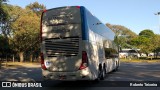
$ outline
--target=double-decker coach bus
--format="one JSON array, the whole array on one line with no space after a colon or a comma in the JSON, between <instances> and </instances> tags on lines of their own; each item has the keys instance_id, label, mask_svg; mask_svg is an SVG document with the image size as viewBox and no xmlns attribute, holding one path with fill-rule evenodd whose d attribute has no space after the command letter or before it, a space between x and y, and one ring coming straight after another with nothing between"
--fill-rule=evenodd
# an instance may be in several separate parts
<instances>
[{"instance_id":1,"label":"double-decker coach bus","mask_svg":"<svg viewBox=\"0 0 160 90\"><path fill-rule=\"evenodd\" d=\"M119 66L118 49L117 45L114 43L115 35L111 30L98 19L88 11L85 7L81 6L70 6L66 7L61 7L45 10L43 12L41 18L41 36L40 34L41 40L41 62L42 74L45 79L60 80L103 80L106 74L114 70L117 70Z\"/></svg>"}]
</instances>

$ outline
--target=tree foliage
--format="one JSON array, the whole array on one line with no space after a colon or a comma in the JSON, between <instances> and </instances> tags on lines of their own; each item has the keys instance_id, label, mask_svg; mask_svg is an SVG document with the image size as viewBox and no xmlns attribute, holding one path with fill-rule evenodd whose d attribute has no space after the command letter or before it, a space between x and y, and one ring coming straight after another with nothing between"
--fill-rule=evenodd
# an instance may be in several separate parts
<instances>
[{"instance_id":1,"label":"tree foliage","mask_svg":"<svg viewBox=\"0 0 160 90\"><path fill-rule=\"evenodd\" d=\"M148 38L154 37L154 34L152 30L146 29L142 31L139 33L139 36L149 37Z\"/></svg>"},{"instance_id":2,"label":"tree foliage","mask_svg":"<svg viewBox=\"0 0 160 90\"><path fill-rule=\"evenodd\" d=\"M5 58L6 56L10 56L11 52L12 54L12 49L10 47L9 43L4 36L0 35L0 43L1 41L0 46L0 58ZM2 44L2 42L3 42L3 43Z\"/></svg>"},{"instance_id":3,"label":"tree foliage","mask_svg":"<svg viewBox=\"0 0 160 90\"><path fill-rule=\"evenodd\" d=\"M154 51L159 52L159 49L158 49L160 46L159 47L160 41L160 36L159 35L155 35L152 30L147 29L143 30L140 32L138 37L134 38L133 37L130 43L130 44L139 48L140 50L141 48L141 52L149 54L147 53L149 53Z\"/></svg>"},{"instance_id":4,"label":"tree foliage","mask_svg":"<svg viewBox=\"0 0 160 90\"><path fill-rule=\"evenodd\" d=\"M148 29L143 30L138 34L140 35L137 35L129 29L124 26L118 25L112 25L108 23L106 25L112 30L113 30L118 37L116 40L117 43L118 41L119 46L120 44L122 48L137 48L141 50L141 52L148 54L149 53L153 52L157 53L160 52L160 35L155 35L152 30Z\"/></svg>"},{"instance_id":5,"label":"tree foliage","mask_svg":"<svg viewBox=\"0 0 160 90\"><path fill-rule=\"evenodd\" d=\"M0 0L0 43L1 41L0 46L0 58L2 58L10 56L10 55L12 52L11 45L10 47L9 41L9 37L8 37L10 34L10 29L11 31L10 26L10 24L9 19L10 21L9 17L8 8L7 0Z\"/></svg>"},{"instance_id":6,"label":"tree foliage","mask_svg":"<svg viewBox=\"0 0 160 90\"><path fill-rule=\"evenodd\" d=\"M5 11L5 9L4 4L5 6L4 2L8 1L6 0L0 0L0 20L1 22L6 20L8 15L7 14Z\"/></svg>"},{"instance_id":7,"label":"tree foliage","mask_svg":"<svg viewBox=\"0 0 160 90\"><path fill-rule=\"evenodd\" d=\"M134 46L129 45L130 40L133 38L137 37L137 35L129 29L127 27L120 25L112 25L108 23L105 25L107 26L118 36L117 40L118 39L117 41L119 45L121 45L122 48L131 48Z\"/></svg>"},{"instance_id":8,"label":"tree foliage","mask_svg":"<svg viewBox=\"0 0 160 90\"><path fill-rule=\"evenodd\" d=\"M39 16L41 15L41 11L47 8L42 4L37 3L39 2L33 2L35 3L30 3L30 4L26 6L26 8L31 10Z\"/></svg>"},{"instance_id":9,"label":"tree foliage","mask_svg":"<svg viewBox=\"0 0 160 90\"><path fill-rule=\"evenodd\" d=\"M140 50L144 53L150 53L148 52L152 51L153 48L151 46L151 39L143 36L138 36L140 37L134 38L132 39L130 43L131 43L131 45L135 46L140 49L142 49Z\"/></svg>"},{"instance_id":10,"label":"tree foliage","mask_svg":"<svg viewBox=\"0 0 160 90\"><path fill-rule=\"evenodd\" d=\"M118 35L125 35L131 38L138 36L135 34L137 33L132 32L131 30L124 26L120 25L114 25L107 23L106 26L107 26L114 32Z\"/></svg>"},{"instance_id":11,"label":"tree foliage","mask_svg":"<svg viewBox=\"0 0 160 90\"><path fill-rule=\"evenodd\" d=\"M7 7L6 6L8 5L3 3L7 1L5 0L0 0L0 33L4 35L6 39L7 37L8 32L9 34L8 29L8 25L9 27L8 23L9 17L7 10Z\"/></svg>"}]
</instances>

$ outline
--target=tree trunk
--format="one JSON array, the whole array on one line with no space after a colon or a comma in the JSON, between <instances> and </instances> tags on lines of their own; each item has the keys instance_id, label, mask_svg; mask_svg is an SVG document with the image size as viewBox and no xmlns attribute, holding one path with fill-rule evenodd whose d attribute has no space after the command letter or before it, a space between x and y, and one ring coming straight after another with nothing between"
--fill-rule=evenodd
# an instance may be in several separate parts
<instances>
[{"instance_id":1,"label":"tree trunk","mask_svg":"<svg viewBox=\"0 0 160 90\"><path fill-rule=\"evenodd\" d=\"M155 57L157 60L158 56L158 52L156 52L156 57Z\"/></svg>"},{"instance_id":2,"label":"tree trunk","mask_svg":"<svg viewBox=\"0 0 160 90\"><path fill-rule=\"evenodd\" d=\"M33 55L31 53L30 58L30 62L33 62Z\"/></svg>"},{"instance_id":3,"label":"tree trunk","mask_svg":"<svg viewBox=\"0 0 160 90\"><path fill-rule=\"evenodd\" d=\"M0 70L1 68L1 63L2 59L0 57Z\"/></svg>"},{"instance_id":4,"label":"tree trunk","mask_svg":"<svg viewBox=\"0 0 160 90\"><path fill-rule=\"evenodd\" d=\"M20 60L20 62L24 62L24 54L23 56L24 52L20 52L19 54Z\"/></svg>"},{"instance_id":5,"label":"tree trunk","mask_svg":"<svg viewBox=\"0 0 160 90\"><path fill-rule=\"evenodd\" d=\"M7 63L8 61L7 58L8 60L7 56L6 54L6 65L7 67Z\"/></svg>"},{"instance_id":6,"label":"tree trunk","mask_svg":"<svg viewBox=\"0 0 160 90\"><path fill-rule=\"evenodd\" d=\"M14 63L15 61L15 60L14 53L12 59Z\"/></svg>"}]
</instances>

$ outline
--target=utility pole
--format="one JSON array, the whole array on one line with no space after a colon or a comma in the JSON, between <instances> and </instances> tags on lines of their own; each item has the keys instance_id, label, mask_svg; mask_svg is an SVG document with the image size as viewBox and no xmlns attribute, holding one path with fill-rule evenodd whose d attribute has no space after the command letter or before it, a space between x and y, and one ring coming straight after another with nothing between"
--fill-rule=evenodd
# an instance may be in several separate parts
<instances>
[{"instance_id":1,"label":"utility pole","mask_svg":"<svg viewBox=\"0 0 160 90\"><path fill-rule=\"evenodd\" d=\"M158 20L159 24L158 22L159 31L160 33L160 12L156 12L158 13L155 13L155 15L158 15Z\"/></svg>"}]
</instances>

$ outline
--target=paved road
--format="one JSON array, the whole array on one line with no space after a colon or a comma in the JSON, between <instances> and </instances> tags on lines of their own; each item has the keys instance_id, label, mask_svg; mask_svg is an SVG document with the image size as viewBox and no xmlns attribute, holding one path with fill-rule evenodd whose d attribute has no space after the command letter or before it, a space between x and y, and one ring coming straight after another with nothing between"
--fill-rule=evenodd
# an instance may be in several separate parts
<instances>
[{"instance_id":1,"label":"paved road","mask_svg":"<svg viewBox=\"0 0 160 90\"><path fill-rule=\"evenodd\" d=\"M118 71L117 72L113 72L108 74L104 81L160 81L160 63L121 63L121 65ZM43 79L42 80L40 65L36 65L28 67L24 65L23 67L6 68L0 69L0 81L42 81ZM90 89L91 90L97 90L98 88L103 90L107 87L101 87L101 82L97 83L95 83L87 84L91 82L72 82L69 87L65 88L62 87L61 90L70 89L71 89L70 86L76 86L76 84L83 85L85 86L85 88L83 86L83 90L86 89L86 90ZM54 82L50 83L50 84L54 86L58 86L58 89L61 85L63 86L68 85L68 82ZM108 90L114 90L110 87L108 87L107 86ZM158 90L158 88L156 87L154 87L154 90ZM82 89L80 88L76 88L76 87L73 89ZM145 90L149 90L150 89L144 88ZM90 85L86 87L86 85L86 84ZM97 86L99 87L94 87ZM117 88L119 87L114 87ZM121 86L120 88L122 88ZM131 88L130 90L132 90ZM103 83L104 85L104 82Z\"/></svg>"},{"instance_id":2,"label":"paved road","mask_svg":"<svg viewBox=\"0 0 160 90\"><path fill-rule=\"evenodd\" d=\"M21 82L26 81L42 81L41 71L40 66L40 64L24 64L26 63L15 66L12 66L12 65L8 67L3 67L5 68L0 69L0 81L23 81Z\"/></svg>"},{"instance_id":3,"label":"paved road","mask_svg":"<svg viewBox=\"0 0 160 90\"><path fill-rule=\"evenodd\" d=\"M108 79L107 77L106 80L111 81L160 81L160 63L121 63L121 65L119 69L119 71L112 73L108 75Z\"/></svg>"},{"instance_id":4,"label":"paved road","mask_svg":"<svg viewBox=\"0 0 160 90\"><path fill-rule=\"evenodd\" d=\"M109 73L106 78L105 81L160 81L160 63L121 63L121 65L118 71L116 72ZM22 67L16 67L0 69L0 80L3 81L42 81L43 79L42 80L40 65L34 65L27 66L29 65L25 65Z\"/></svg>"}]
</instances>

